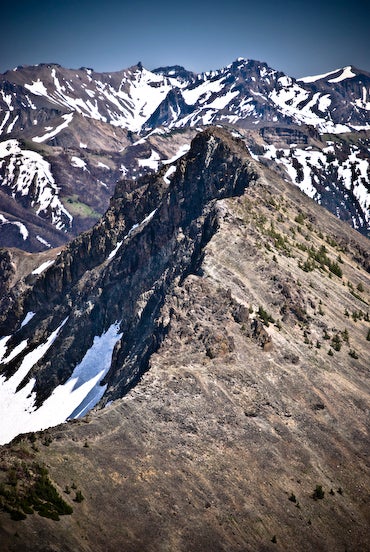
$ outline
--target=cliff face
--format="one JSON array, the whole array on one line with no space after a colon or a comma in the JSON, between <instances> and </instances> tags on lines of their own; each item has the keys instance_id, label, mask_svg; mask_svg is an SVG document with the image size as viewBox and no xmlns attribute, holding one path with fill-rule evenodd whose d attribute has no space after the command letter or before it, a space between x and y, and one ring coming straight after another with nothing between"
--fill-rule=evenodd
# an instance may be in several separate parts
<instances>
[{"instance_id":1,"label":"cliff face","mask_svg":"<svg viewBox=\"0 0 370 552\"><path fill-rule=\"evenodd\" d=\"M4 364L3 372L7 378L12 377L27 361L28 355L43 343L58 329L58 333L48 351L27 372L18 385L19 390L35 377L36 404L40 406L57 385L65 383L91 347L96 336L101 336L116 324L122 336L115 345L110 368L102 383L107 385L106 400L119 397L147 367L149 357L158 348L167 330L159 320L161 308L174 283L199 270L204 248L218 227L218 213L215 202L222 198L240 195L256 178L253 162L240 142L231 139L224 131L213 129L197 136L188 155L178 162L171 181L163 173L143 180L141 186L127 194L127 183L118 186L107 213L93 229L77 238L58 255L52 265L40 274L31 273L2 300L2 334L9 335L9 330L15 332L7 343L6 358L26 341L21 353ZM36 313L28 323L23 324L27 313Z\"/></svg>"},{"instance_id":2,"label":"cliff face","mask_svg":"<svg viewBox=\"0 0 370 552\"><path fill-rule=\"evenodd\" d=\"M22 437L0 449L0 489L9 490L10 473L29 474L13 487L21 497L37 465L46 464L53 484L75 511L57 523L31 513L21 523L10 519L8 513L0 512L0 537L5 550L159 551L246 551L299 550L331 552L342 548L352 552L366 549L369 517L368 500L369 485L367 423L369 388L367 376L370 290L368 242L266 168L258 168L239 141L219 129L211 129L195 138L188 155L177 162L176 169L142 181L140 186L119 185L107 213L97 226L67 246L44 272L25 277L27 260L4 259L13 264L9 311L3 310L3 332L12 330L5 359L27 338L27 346L2 367L6 375L15 374L31 348L36 351L59 329L54 341L25 378L35 378L36 402L41 413L78 364L86 366L88 353L99 352L97 363L107 368L100 376L100 407L82 419ZM86 383L80 370L73 385L78 392ZM82 503L73 501L75 485L85 498ZM27 258L28 273L41 262ZM25 325L25 314L36 313ZM85 412L85 401L74 412ZM101 342L106 343L105 351L97 349Z\"/></svg>"}]
</instances>

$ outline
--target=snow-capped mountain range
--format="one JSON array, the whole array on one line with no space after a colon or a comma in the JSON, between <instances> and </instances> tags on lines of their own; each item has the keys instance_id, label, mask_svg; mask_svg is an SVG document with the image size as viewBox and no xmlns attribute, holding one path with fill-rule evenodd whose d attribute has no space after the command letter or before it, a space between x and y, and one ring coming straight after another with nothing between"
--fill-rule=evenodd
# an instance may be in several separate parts
<instances>
[{"instance_id":1,"label":"snow-capped mountain range","mask_svg":"<svg viewBox=\"0 0 370 552\"><path fill-rule=\"evenodd\" d=\"M223 69L197 74L176 66L147 71L140 63L125 70L113 73L97 73L88 68L66 69L56 64L19 67L0 76L0 208L5 222L0 224L1 243L34 250L44 246L39 238L52 246L59 245L91 225L105 211L117 180L123 176L134 179L185 151L196 129L209 125L222 125L234 128L249 144L252 153L263 161L269 159L308 194L366 234L369 222L369 180L370 74L349 66L326 74L297 80L256 61L240 58ZM16 222L25 225L27 232L14 232Z\"/></svg>"}]
</instances>

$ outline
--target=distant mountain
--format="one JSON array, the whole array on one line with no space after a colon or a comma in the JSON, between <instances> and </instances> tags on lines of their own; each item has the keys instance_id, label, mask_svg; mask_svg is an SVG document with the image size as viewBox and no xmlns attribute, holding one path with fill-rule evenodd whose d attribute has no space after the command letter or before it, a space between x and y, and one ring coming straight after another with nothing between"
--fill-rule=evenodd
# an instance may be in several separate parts
<instances>
[{"instance_id":1,"label":"distant mountain","mask_svg":"<svg viewBox=\"0 0 370 552\"><path fill-rule=\"evenodd\" d=\"M196 75L180 66L162 67L149 72L140 63L125 70L111 73L97 73L88 68L66 69L56 64L21 67L0 76L0 228L0 244L17 246L29 251L60 245L91 226L107 208L116 183L122 177L135 181L138 176L152 171L181 153L189 144L197 129L213 124L222 125L235 130L245 140L253 154L287 176L330 210L366 234L369 228L369 180L370 75L351 66L323 75L296 80L257 61L240 58L225 68Z\"/></svg>"}]
</instances>

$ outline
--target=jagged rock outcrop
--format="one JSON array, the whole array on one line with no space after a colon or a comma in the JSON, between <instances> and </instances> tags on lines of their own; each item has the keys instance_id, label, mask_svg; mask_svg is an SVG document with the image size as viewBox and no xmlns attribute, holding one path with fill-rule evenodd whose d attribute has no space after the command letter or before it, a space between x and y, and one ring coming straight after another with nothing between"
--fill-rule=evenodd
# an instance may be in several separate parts
<instances>
[{"instance_id":1,"label":"jagged rock outcrop","mask_svg":"<svg viewBox=\"0 0 370 552\"><path fill-rule=\"evenodd\" d=\"M92 346L96 336L100 336L114 324L118 324L123 337L117 341L112 356L112 362L102 384L107 385L106 400L120 397L147 368L150 356L158 347L166 333L166 327L159 321L161 308L176 282L199 270L204 248L216 230L218 223L217 200L242 194L258 177L253 163L241 141L233 138L221 129L212 129L196 136L189 153L179 161L169 184L163 179L164 169L158 176L144 178L131 193L127 193L128 183L119 184L107 213L95 227L70 243L40 275L31 274L3 298L0 330L3 336L15 331L7 344L7 355L27 339L27 346L17 355L6 363L3 372L8 378L14 375L22 364L23 359L43 343L59 328L57 337L47 352L32 367L18 385L19 390L35 377L36 404L40 406L50 395L55 387L65 383ZM29 312L35 313L32 319L21 328L21 323ZM209 335L205 345L210 351L216 349Z\"/></svg>"}]
</instances>

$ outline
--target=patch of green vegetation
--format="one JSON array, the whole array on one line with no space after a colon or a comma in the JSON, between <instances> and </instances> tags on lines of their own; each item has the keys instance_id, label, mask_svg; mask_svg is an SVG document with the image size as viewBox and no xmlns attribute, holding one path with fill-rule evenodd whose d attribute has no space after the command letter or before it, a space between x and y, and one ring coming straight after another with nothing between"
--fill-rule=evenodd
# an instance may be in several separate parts
<instances>
[{"instance_id":1,"label":"patch of green vegetation","mask_svg":"<svg viewBox=\"0 0 370 552\"><path fill-rule=\"evenodd\" d=\"M289 241L287 237L288 236L284 236L275 230L274 224L271 222L270 228L266 231L267 235L273 239L274 245L275 248L281 250L286 254L290 255L290 252Z\"/></svg>"},{"instance_id":2,"label":"patch of green vegetation","mask_svg":"<svg viewBox=\"0 0 370 552\"><path fill-rule=\"evenodd\" d=\"M269 323L274 323L275 321L273 317L266 311L264 310L262 306L260 306L257 313L259 317L265 326L269 326Z\"/></svg>"},{"instance_id":3,"label":"patch of green vegetation","mask_svg":"<svg viewBox=\"0 0 370 552\"><path fill-rule=\"evenodd\" d=\"M310 272L317 268L325 271L327 267L331 273L336 275L341 278L342 276L342 270L337 261L332 261L328 256L326 247L323 245L318 249L312 246L307 249L308 253L308 259L303 263L299 262L298 265L300 268L306 272Z\"/></svg>"},{"instance_id":4,"label":"patch of green vegetation","mask_svg":"<svg viewBox=\"0 0 370 552\"><path fill-rule=\"evenodd\" d=\"M33 514L36 510L40 516L46 517L56 521L60 519L59 515L71 515L74 509L61 497L49 478L47 469L38 463L34 463L29 467L22 463L11 467L8 471L6 481L0 487L0 509L9 513L12 519L18 521L25 519L28 514Z\"/></svg>"},{"instance_id":5,"label":"patch of green vegetation","mask_svg":"<svg viewBox=\"0 0 370 552\"><path fill-rule=\"evenodd\" d=\"M93 218L97 220L101 217L101 213L96 212L94 209L85 203L81 202L77 194L73 194L62 199L68 211L74 216L78 216L84 218Z\"/></svg>"},{"instance_id":6,"label":"patch of green vegetation","mask_svg":"<svg viewBox=\"0 0 370 552\"><path fill-rule=\"evenodd\" d=\"M352 296L359 300L367 305L368 305L368 302L360 295L353 290L353 288L351 289L350 287L350 292Z\"/></svg>"},{"instance_id":7,"label":"patch of green vegetation","mask_svg":"<svg viewBox=\"0 0 370 552\"><path fill-rule=\"evenodd\" d=\"M355 322L356 322L359 320L364 320L367 322L369 322L370 321L369 312L365 313L361 310L359 311L353 311L352 313L352 317Z\"/></svg>"},{"instance_id":8,"label":"patch of green vegetation","mask_svg":"<svg viewBox=\"0 0 370 552\"><path fill-rule=\"evenodd\" d=\"M302 212L300 212L294 219L298 224L303 225L305 220L308 217Z\"/></svg>"},{"instance_id":9,"label":"patch of green vegetation","mask_svg":"<svg viewBox=\"0 0 370 552\"><path fill-rule=\"evenodd\" d=\"M315 500L320 500L324 498L325 493L323 490L321 485L316 485L315 489L312 495L312 498Z\"/></svg>"},{"instance_id":10,"label":"patch of green vegetation","mask_svg":"<svg viewBox=\"0 0 370 552\"><path fill-rule=\"evenodd\" d=\"M52 149L51 147L41 143L37 143L32 141L33 140L22 139L20 142L22 148L33 151L42 155L46 155L50 154Z\"/></svg>"},{"instance_id":11,"label":"patch of green vegetation","mask_svg":"<svg viewBox=\"0 0 370 552\"><path fill-rule=\"evenodd\" d=\"M332 337L331 344L333 349L338 352L341 350L342 342L342 341L338 333Z\"/></svg>"}]
</instances>

